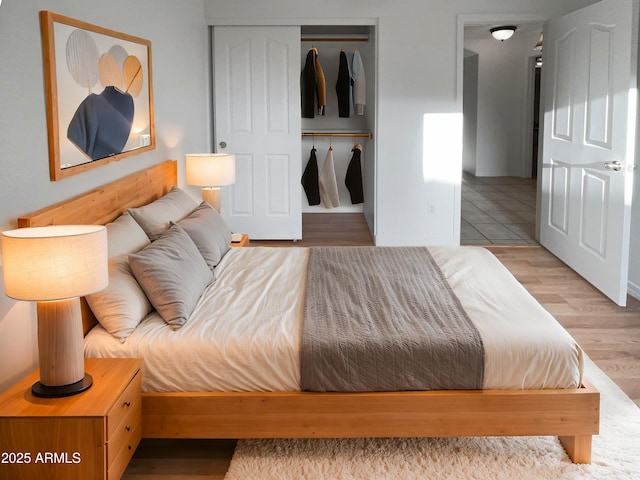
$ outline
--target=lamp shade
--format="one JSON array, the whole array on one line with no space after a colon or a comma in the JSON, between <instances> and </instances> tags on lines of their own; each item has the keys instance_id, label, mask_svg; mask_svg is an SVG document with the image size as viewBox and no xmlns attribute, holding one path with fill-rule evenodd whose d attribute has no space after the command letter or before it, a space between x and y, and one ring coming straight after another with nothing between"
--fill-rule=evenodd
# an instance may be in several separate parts
<instances>
[{"instance_id":1,"label":"lamp shade","mask_svg":"<svg viewBox=\"0 0 640 480\"><path fill-rule=\"evenodd\" d=\"M231 154L217 153L209 153L205 154L186 154L186 182L191 185L207 187L214 187L235 184L235 155Z\"/></svg>"},{"instance_id":2,"label":"lamp shade","mask_svg":"<svg viewBox=\"0 0 640 480\"><path fill-rule=\"evenodd\" d=\"M503 41L508 39L512 37L518 27L512 26L501 26L490 29L491 36L497 40Z\"/></svg>"},{"instance_id":3,"label":"lamp shade","mask_svg":"<svg viewBox=\"0 0 640 480\"><path fill-rule=\"evenodd\" d=\"M18 300L39 301L58 300L81 296L103 290L108 284L108 268L107 235L105 226L85 225L71 225L24 228L2 232L1 237L5 288L7 296Z\"/></svg>"}]
</instances>

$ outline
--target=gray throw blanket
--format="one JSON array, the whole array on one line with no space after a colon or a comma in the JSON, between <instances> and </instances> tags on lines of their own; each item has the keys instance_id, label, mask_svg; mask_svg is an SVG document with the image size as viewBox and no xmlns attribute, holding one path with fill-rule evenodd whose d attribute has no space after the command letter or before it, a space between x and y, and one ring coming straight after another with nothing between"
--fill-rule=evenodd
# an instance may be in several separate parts
<instances>
[{"instance_id":1,"label":"gray throw blanket","mask_svg":"<svg viewBox=\"0 0 640 480\"><path fill-rule=\"evenodd\" d=\"M306 391L382 391L460 389L479 389L483 388L484 350L479 333L470 320L426 247L315 247L310 250L301 353L301 386Z\"/></svg>"}]
</instances>

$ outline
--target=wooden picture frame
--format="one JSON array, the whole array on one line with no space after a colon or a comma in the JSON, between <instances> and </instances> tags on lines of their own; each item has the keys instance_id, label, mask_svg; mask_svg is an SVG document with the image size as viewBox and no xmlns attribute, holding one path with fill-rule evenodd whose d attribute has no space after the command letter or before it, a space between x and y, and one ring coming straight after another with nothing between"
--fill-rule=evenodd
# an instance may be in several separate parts
<instances>
[{"instance_id":1,"label":"wooden picture frame","mask_svg":"<svg viewBox=\"0 0 640 480\"><path fill-rule=\"evenodd\" d=\"M150 41L87 23L48 11L40 11L41 21L49 151L50 179L55 181L155 148L155 139Z\"/></svg>"}]
</instances>

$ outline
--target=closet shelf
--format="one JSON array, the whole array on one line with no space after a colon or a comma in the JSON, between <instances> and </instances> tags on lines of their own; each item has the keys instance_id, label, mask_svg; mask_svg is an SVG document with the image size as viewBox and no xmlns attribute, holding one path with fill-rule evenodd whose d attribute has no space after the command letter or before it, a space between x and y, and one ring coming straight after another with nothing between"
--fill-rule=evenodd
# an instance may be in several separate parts
<instances>
[{"instance_id":1,"label":"closet shelf","mask_svg":"<svg viewBox=\"0 0 640 480\"><path fill-rule=\"evenodd\" d=\"M314 137L318 136L341 137L348 137L352 138L356 137L361 138L372 138L373 136L371 132L328 132L302 132L302 137L307 137L311 136Z\"/></svg>"},{"instance_id":2,"label":"closet shelf","mask_svg":"<svg viewBox=\"0 0 640 480\"><path fill-rule=\"evenodd\" d=\"M360 37L354 36L334 36L336 37L328 36L305 36L301 38L301 42L368 42L368 36L361 36Z\"/></svg>"}]
</instances>

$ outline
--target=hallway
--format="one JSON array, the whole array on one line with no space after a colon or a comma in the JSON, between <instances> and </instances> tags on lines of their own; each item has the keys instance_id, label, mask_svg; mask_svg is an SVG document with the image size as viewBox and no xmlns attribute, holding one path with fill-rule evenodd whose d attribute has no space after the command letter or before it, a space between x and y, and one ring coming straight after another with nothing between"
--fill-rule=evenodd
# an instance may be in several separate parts
<instances>
[{"instance_id":1,"label":"hallway","mask_svg":"<svg viewBox=\"0 0 640 480\"><path fill-rule=\"evenodd\" d=\"M461 193L462 197L461 212L462 221L461 226L461 245L537 245L535 238L536 192L536 179L509 177L477 177L463 172Z\"/></svg>"}]
</instances>

